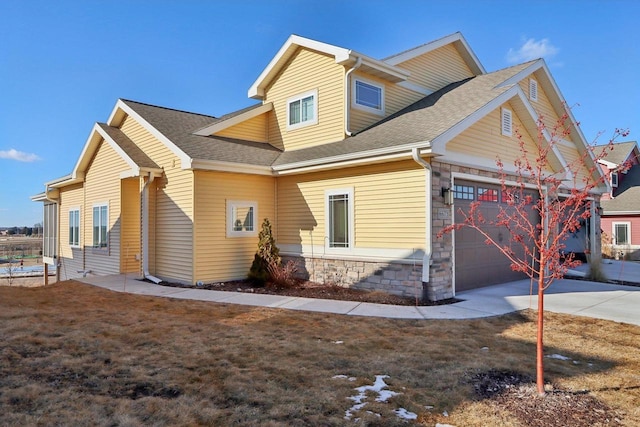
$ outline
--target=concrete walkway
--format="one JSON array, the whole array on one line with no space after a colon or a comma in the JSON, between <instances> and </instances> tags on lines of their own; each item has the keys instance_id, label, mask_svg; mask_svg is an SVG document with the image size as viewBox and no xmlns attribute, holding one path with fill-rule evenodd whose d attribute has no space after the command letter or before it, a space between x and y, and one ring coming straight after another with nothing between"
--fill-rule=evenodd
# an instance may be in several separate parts
<instances>
[{"instance_id":1,"label":"concrete walkway","mask_svg":"<svg viewBox=\"0 0 640 427\"><path fill-rule=\"evenodd\" d=\"M87 277L78 280L114 291L144 295L266 307L361 316L406 319L473 319L501 315L529 308L537 309L537 299L535 287L531 296L530 282L526 280L497 285L460 293L456 296L462 302L438 306L399 306L348 301L329 300L236 292L216 291L199 289L167 287L137 280L132 276L117 275ZM555 282L545 293L545 311L590 317L640 325L640 287L615 285L575 280L563 279ZM621 265L617 262L606 266L611 279L614 273L630 282L635 279L636 283L640 282L640 264Z\"/></svg>"}]
</instances>

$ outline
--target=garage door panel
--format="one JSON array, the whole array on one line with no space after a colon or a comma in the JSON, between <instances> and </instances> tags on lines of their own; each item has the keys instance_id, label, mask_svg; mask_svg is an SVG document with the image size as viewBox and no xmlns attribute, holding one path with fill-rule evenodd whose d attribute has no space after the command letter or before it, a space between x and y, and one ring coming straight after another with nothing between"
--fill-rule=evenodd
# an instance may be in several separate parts
<instances>
[{"instance_id":1,"label":"garage door panel","mask_svg":"<svg viewBox=\"0 0 640 427\"><path fill-rule=\"evenodd\" d=\"M486 237L476 230L466 227L455 231L455 283L456 291L462 291L520 279L525 277L523 273L514 272L511 268L511 261L499 251L495 246L486 244ZM478 209L488 222L495 221L500 211L500 207L508 206L499 200L496 202L481 201ZM482 228L493 240L505 245L509 244L510 234L508 229L490 224L485 224ZM473 200L454 199L455 222L459 223L465 220L460 211L468 212ZM467 188L474 187L474 198L477 197L479 187L483 189L497 189L500 195L500 186L456 180L456 183ZM520 254L525 251L518 245L514 245L513 250ZM535 221L537 216L532 208L530 218Z\"/></svg>"}]
</instances>

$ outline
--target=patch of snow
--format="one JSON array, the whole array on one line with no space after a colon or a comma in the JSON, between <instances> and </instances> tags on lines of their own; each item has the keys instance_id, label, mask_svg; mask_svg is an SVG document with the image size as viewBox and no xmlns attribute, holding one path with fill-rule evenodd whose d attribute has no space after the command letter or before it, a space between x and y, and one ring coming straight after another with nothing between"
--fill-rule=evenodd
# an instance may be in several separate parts
<instances>
[{"instance_id":1,"label":"patch of snow","mask_svg":"<svg viewBox=\"0 0 640 427\"><path fill-rule=\"evenodd\" d=\"M547 358L561 360L565 361L572 360L569 357L558 354L553 354L545 356Z\"/></svg>"},{"instance_id":2,"label":"patch of snow","mask_svg":"<svg viewBox=\"0 0 640 427\"><path fill-rule=\"evenodd\" d=\"M409 411L404 408L399 408L394 411L399 418L409 420L413 420L417 419L417 414L414 413Z\"/></svg>"},{"instance_id":3,"label":"patch of snow","mask_svg":"<svg viewBox=\"0 0 640 427\"><path fill-rule=\"evenodd\" d=\"M346 379L347 377L347 376L343 374L338 374L340 375L335 375L331 378L334 379Z\"/></svg>"},{"instance_id":4,"label":"patch of snow","mask_svg":"<svg viewBox=\"0 0 640 427\"><path fill-rule=\"evenodd\" d=\"M448 424L444 424L438 423L434 426L437 427L455 427L455 426Z\"/></svg>"},{"instance_id":5,"label":"patch of snow","mask_svg":"<svg viewBox=\"0 0 640 427\"><path fill-rule=\"evenodd\" d=\"M483 351L488 351L489 349L489 347L485 347L487 346L483 347L480 349Z\"/></svg>"},{"instance_id":6,"label":"patch of snow","mask_svg":"<svg viewBox=\"0 0 640 427\"><path fill-rule=\"evenodd\" d=\"M359 393L348 398L355 402L354 406L347 410L344 418L350 420L355 412L363 408L366 404L365 400L367 399L366 392L373 392L379 394L375 399L376 402L385 402L392 397L401 394L393 391L388 390L388 386L383 379L390 377L387 375L377 375L373 385L367 385L358 387L354 389Z\"/></svg>"},{"instance_id":7,"label":"patch of snow","mask_svg":"<svg viewBox=\"0 0 640 427\"><path fill-rule=\"evenodd\" d=\"M449 415L447 411L446 410L443 412L443 416L445 417L448 417Z\"/></svg>"},{"instance_id":8,"label":"patch of snow","mask_svg":"<svg viewBox=\"0 0 640 427\"><path fill-rule=\"evenodd\" d=\"M429 410L434 409L434 406L429 405L425 405L425 409Z\"/></svg>"},{"instance_id":9,"label":"patch of snow","mask_svg":"<svg viewBox=\"0 0 640 427\"><path fill-rule=\"evenodd\" d=\"M343 341L333 341L334 344L342 344L345 342Z\"/></svg>"}]
</instances>

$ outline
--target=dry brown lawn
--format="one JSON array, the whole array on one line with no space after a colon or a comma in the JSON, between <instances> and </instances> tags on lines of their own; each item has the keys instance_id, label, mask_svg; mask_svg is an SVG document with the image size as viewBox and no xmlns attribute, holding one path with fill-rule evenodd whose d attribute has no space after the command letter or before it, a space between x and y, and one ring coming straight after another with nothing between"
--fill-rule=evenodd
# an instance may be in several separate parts
<instances>
[{"instance_id":1,"label":"dry brown lawn","mask_svg":"<svg viewBox=\"0 0 640 427\"><path fill-rule=\"evenodd\" d=\"M486 371L506 371L534 375L535 331L533 311L487 319L463 321L416 321L366 318L127 295L69 281L45 287L29 288L0 286L0 425L81 425L122 426L149 425L281 426L397 425L512 426L526 425L523 417L498 400L475 395L472 379ZM592 409L606 413L599 425L640 425L640 327L605 321L564 315L547 314L546 355L560 355L546 359L547 381L571 396L587 396L602 405ZM357 387L373 385L378 375L385 375L386 390L397 393L384 402L376 402L377 392L366 392L362 409L354 409ZM394 410L417 414L417 420L404 420ZM348 410L354 415L348 420L344 418Z\"/></svg>"}]
</instances>

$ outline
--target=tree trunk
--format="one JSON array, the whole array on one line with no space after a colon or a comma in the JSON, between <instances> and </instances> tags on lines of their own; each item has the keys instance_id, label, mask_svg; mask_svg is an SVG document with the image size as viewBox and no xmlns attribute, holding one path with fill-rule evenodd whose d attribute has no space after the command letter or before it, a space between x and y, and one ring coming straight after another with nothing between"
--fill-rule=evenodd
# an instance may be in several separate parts
<instances>
[{"instance_id":1,"label":"tree trunk","mask_svg":"<svg viewBox=\"0 0 640 427\"><path fill-rule=\"evenodd\" d=\"M537 329L537 346L536 369L536 379L537 391L539 395L545 395L544 384L544 367L543 363L544 355L543 337L544 315L544 275L541 268L541 273L538 282L538 306Z\"/></svg>"}]
</instances>

